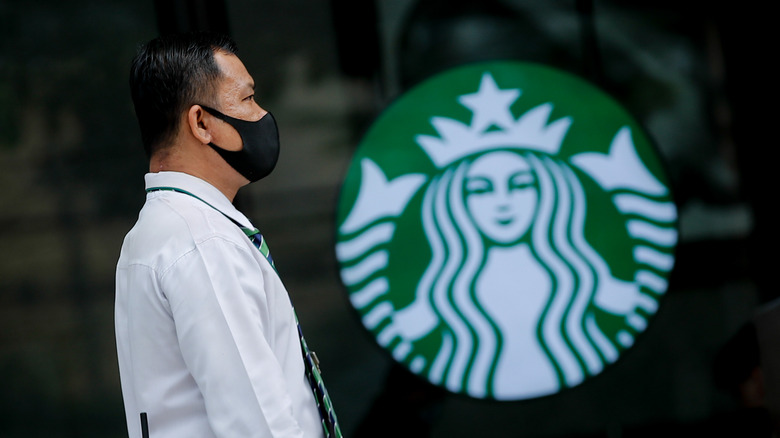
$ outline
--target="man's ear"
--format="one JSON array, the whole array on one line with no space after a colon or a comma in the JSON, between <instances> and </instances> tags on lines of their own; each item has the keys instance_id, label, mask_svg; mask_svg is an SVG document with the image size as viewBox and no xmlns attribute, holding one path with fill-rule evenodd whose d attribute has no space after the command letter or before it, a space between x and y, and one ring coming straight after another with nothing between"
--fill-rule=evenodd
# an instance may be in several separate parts
<instances>
[{"instance_id":1,"label":"man's ear","mask_svg":"<svg viewBox=\"0 0 780 438\"><path fill-rule=\"evenodd\" d=\"M210 124L214 122L214 117L208 117L205 110L199 105L193 105L188 109L186 122L192 135L203 144L209 144L212 140L211 128Z\"/></svg>"}]
</instances>

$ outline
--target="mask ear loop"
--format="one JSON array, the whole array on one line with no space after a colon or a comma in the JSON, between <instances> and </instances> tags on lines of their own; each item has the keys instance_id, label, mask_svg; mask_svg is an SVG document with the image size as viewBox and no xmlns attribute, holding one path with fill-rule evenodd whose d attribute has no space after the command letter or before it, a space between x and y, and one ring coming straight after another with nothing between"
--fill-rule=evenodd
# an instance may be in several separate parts
<instances>
[{"instance_id":1,"label":"mask ear loop","mask_svg":"<svg viewBox=\"0 0 780 438\"><path fill-rule=\"evenodd\" d=\"M226 121L226 115L215 109L205 105L200 104L196 104L200 106L206 111L212 115L224 121Z\"/></svg>"},{"instance_id":2,"label":"mask ear loop","mask_svg":"<svg viewBox=\"0 0 780 438\"><path fill-rule=\"evenodd\" d=\"M242 141L242 144L245 146L246 142L239 128L242 124L242 121L245 124L251 124L252 122L245 121L228 116L221 112L206 105L198 104L200 106L207 112L213 116L227 123L233 127L237 132ZM210 141L209 146L219 151L221 156L223 150L226 154L230 152ZM224 154L222 158L225 158Z\"/></svg>"},{"instance_id":3,"label":"mask ear loop","mask_svg":"<svg viewBox=\"0 0 780 438\"><path fill-rule=\"evenodd\" d=\"M230 117L219 111L206 105L198 104L200 106L207 112L213 116L227 123L233 127L238 133L242 141L242 144L245 144L245 140L241 132L234 123L239 124L240 126L241 122L248 123L252 123ZM223 148L211 142L208 144L214 148L223 149Z\"/></svg>"},{"instance_id":4,"label":"mask ear loop","mask_svg":"<svg viewBox=\"0 0 780 438\"><path fill-rule=\"evenodd\" d=\"M243 130L253 129L256 124L266 118L265 117L270 115L270 118L275 120L273 116L268 112L257 121L249 121L235 118L222 113L215 109L198 104L204 109L211 114L229 124L238 132L241 137L244 144L246 144L246 140L242 134ZM278 141L278 131L276 134Z\"/></svg>"}]
</instances>

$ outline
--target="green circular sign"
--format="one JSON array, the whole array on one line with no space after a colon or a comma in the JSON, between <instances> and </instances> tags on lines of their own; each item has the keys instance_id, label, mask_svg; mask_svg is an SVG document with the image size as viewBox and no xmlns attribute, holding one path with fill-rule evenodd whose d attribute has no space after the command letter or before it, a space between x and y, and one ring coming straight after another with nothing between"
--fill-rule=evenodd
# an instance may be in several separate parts
<instances>
[{"instance_id":1,"label":"green circular sign","mask_svg":"<svg viewBox=\"0 0 780 438\"><path fill-rule=\"evenodd\" d=\"M624 352L647 325L667 287L677 241L676 211L660 160L640 126L619 104L595 87L574 76L545 66L515 62L491 62L456 68L433 77L402 96L384 112L361 141L344 181L338 206L336 253L343 283L365 327L394 359L422 378L453 392L484 399L519 400L552 394L598 374Z\"/></svg>"}]
</instances>

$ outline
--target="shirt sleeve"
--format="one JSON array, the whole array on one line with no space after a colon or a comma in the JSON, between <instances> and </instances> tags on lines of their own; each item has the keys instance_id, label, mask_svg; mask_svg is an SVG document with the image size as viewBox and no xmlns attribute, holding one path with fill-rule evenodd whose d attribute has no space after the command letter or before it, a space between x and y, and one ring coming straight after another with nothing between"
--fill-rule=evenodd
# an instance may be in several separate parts
<instances>
[{"instance_id":1,"label":"shirt sleeve","mask_svg":"<svg viewBox=\"0 0 780 438\"><path fill-rule=\"evenodd\" d=\"M292 402L280 361L272 347L277 319L284 325L292 318L292 310L287 301L289 313L277 314L279 308L278 297L270 295L257 261L246 249L219 237L213 237L195 246L194 250L181 257L162 277L163 291L169 301L182 356L203 397L209 422L217 437L302 437L303 433L294 415Z\"/></svg>"}]
</instances>

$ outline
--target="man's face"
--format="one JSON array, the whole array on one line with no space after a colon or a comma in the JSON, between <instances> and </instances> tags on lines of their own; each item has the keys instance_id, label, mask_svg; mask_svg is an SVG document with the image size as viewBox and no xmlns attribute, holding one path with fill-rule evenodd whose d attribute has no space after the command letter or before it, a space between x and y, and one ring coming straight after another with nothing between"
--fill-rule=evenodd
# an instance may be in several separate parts
<instances>
[{"instance_id":1,"label":"man's face","mask_svg":"<svg viewBox=\"0 0 780 438\"><path fill-rule=\"evenodd\" d=\"M217 92L217 110L229 116L248 121L256 121L263 117L267 112L257 104L254 98L254 80L238 57L218 50L214 57L223 77L218 81ZM214 134L213 142L230 151L236 151L242 149L242 141L237 131L227 123L215 118L218 124L218 128Z\"/></svg>"}]
</instances>

